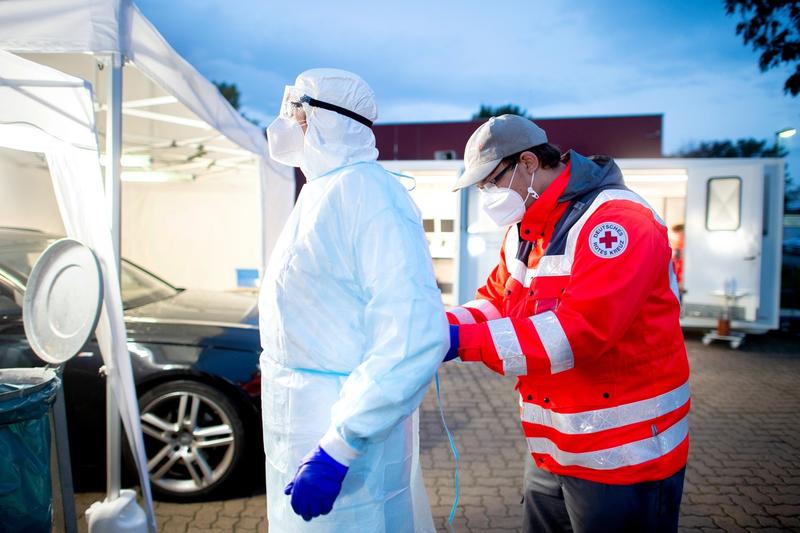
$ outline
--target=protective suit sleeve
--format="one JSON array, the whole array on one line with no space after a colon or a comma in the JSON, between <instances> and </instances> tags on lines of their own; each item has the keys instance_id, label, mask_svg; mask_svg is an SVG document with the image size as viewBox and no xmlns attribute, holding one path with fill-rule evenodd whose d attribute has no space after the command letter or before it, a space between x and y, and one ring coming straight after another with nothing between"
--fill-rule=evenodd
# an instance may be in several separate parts
<instances>
[{"instance_id":1,"label":"protective suit sleeve","mask_svg":"<svg viewBox=\"0 0 800 533\"><path fill-rule=\"evenodd\" d=\"M527 375L568 371L587 359L599 357L615 344L629 328L660 276L668 280L671 254L664 227L645 208L608 204L601 207L589 218L577 238L573 265L559 304L555 309L526 318L505 318L481 324L459 327L459 355L463 361L482 361L493 370L504 375ZM609 257L598 256L591 248L590 235L593 229L606 221L624 229L628 241L623 253Z\"/></svg>"},{"instance_id":2,"label":"protective suit sleeve","mask_svg":"<svg viewBox=\"0 0 800 533\"><path fill-rule=\"evenodd\" d=\"M475 299L456 307L451 308L447 312L448 323L452 325L472 324L481 323L502 317L503 290L510 275L506 267L505 254L505 245L500 249L500 260L488 277L484 285L477 290ZM511 226L508 231L516 230L516 226Z\"/></svg>"},{"instance_id":3,"label":"protective suit sleeve","mask_svg":"<svg viewBox=\"0 0 800 533\"><path fill-rule=\"evenodd\" d=\"M449 347L449 334L440 292L435 282L430 255L421 224L399 209L385 208L355 227L353 251L357 277L365 304L362 320L367 344L363 360L346 379L337 402L332 408L332 426L326 434L323 447L337 460L342 458L349 462L343 455L362 452L368 443L384 440L396 424L409 415L418 407L433 376Z\"/></svg>"}]
</instances>

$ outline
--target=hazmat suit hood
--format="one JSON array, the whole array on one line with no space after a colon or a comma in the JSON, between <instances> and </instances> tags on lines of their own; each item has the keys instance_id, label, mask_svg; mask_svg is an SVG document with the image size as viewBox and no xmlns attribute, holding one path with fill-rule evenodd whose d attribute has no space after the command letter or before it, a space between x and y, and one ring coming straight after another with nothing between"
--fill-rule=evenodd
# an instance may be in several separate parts
<instances>
[{"instance_id":1,"label":"hazmat suit hood","mask_svg":"<svg viewBox=\"0 0 800 533\"><path fill-rule=\"evenodd\" d=\"M375 146L375 138L371 128L357 121L331 110L305 105L307 128L304 140L303 161L300 167L307 180L312 180L336 168L357 163L377 160L378 152ZM295 81L295 87L312 98L342 107L372 121L377 120L378 112L374 92L360 77L352 73L337 69L321 68L308 70L300 74Z\"/></svg>"}]
</instances>

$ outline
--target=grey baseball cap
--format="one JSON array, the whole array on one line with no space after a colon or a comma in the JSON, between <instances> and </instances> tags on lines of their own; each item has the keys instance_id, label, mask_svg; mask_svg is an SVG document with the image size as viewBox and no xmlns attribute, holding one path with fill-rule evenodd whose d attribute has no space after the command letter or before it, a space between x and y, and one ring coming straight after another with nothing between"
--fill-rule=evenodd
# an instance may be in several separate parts
<instances>
[{"instance_id":1,"label":"grey baseball cap","mask_svg":"<svg viewBox=\"0 0 800 533\"><path fill-rule=\"evenodd\" d=\"M506 114L497 117L493 117L476 129L467 142L465 149L465 169L454 185L453 191L473 185L485 179L504 158L530 148L547 142L547 136L544 130L528 119L517 115Z\"/></svg>"}]
</instances>

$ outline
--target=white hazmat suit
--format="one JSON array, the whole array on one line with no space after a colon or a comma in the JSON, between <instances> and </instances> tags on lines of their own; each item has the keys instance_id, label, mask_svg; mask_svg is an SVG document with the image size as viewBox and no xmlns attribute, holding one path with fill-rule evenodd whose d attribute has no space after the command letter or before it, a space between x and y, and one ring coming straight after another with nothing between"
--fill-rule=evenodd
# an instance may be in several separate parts
<instances>
[{"instance_id":1,"label":"white hazmat suit","mask_svg":"<svg viewBox=\"0 0 800 533\"><path fill-rule=\"evenodd\" d=\"M378 154L372 129L335 111L304 105L307 121L300 166L308 179L273 251L262 284L259 302L260 316L263 425L266 457L269 531L286 532L376 532L435 531L418 461L418 433L416 410L449 345L447 323L418 211L401 182L375 162ZM320 443L334 458L346 456L352 460L332 512L307 522L295 514L283 489L292 479L301 459ZM317 100L341 106L372 121L378 116L373 92L358 76L334 69L314 69L299 75L294 88Z\"/></svg>"}]
</instances>

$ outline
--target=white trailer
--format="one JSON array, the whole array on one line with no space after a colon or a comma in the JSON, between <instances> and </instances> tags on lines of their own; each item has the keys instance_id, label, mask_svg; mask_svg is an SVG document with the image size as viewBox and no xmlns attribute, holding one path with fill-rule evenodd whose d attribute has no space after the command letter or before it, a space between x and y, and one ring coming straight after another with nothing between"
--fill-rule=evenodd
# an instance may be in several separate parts
<instances>
[{"instance_id":1,"label":"white trailer","mask_svg":"<svg viewBox=\"0 0 800 533\"><path fill-rule=\"evenodd\" d=\"M714 328L722 313L728 313L733 330L750 333L762 333L778 328L780 287L784 175L783 159L692 159L659 158L655 159L617 159L628 186L646 199L664 220L673 238L678 237L672 228L684 225L682 324L685 328ZM420 208L444 301L450 305L472 299L475 291L496 263L503 234L479 209L477 192L474 187L456 194L449 192L464 163L457 160L425 160L421 161L380 161L389 170L413 176L418 183L411 193Z\"/></svg>"}]
</instances>

